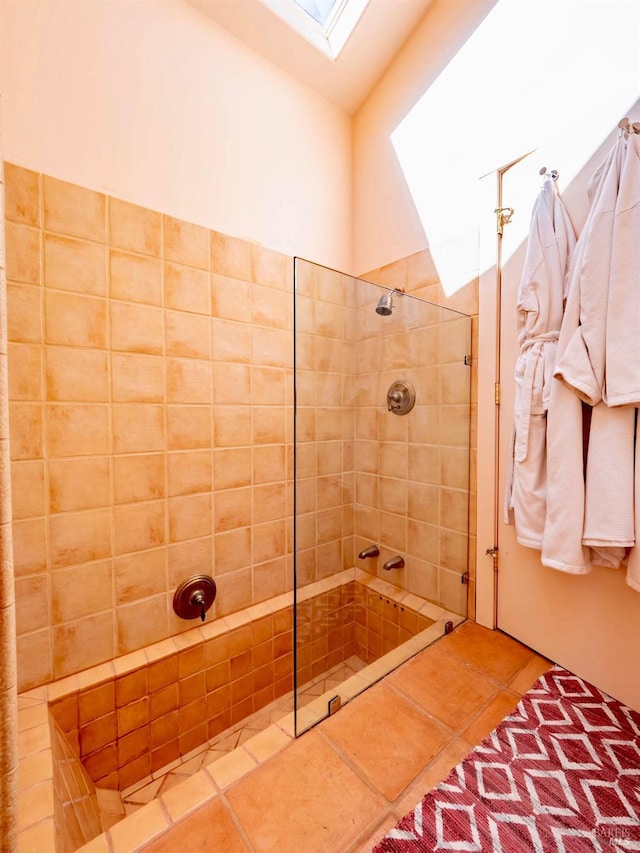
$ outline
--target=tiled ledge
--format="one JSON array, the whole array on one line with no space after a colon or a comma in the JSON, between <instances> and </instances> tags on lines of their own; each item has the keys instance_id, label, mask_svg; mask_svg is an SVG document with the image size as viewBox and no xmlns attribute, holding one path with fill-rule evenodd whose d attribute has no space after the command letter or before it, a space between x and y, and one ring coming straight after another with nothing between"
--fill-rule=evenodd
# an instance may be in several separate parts
<instances>
[{"instance_id":1,"label":"tiled ledge","mask_svg":"<svg viewBox=\"0 0 640 853\"><path fill-rule=\"evenodd\" d=\"M143 666L293 605L293 593L288 593L229 616L221 618L107 663L21 694L18 699L19 811L19 852L56 850L56 830L54 818L53 755L48 703L64 696L136 670ZM286 747L295 737L295 715L291 713L208 766L118 823L82 847L83 853L123 853L138 849L169 830L173 824L218 795L245 775ZM366 667L333 690L319 697L298 712L298 733L316 724L326 715L327 703L337 693L345 703L443 635L448 620L456 626L465 619L357 568L352 568L328 577L300 590L297 598L299 602L340 587L354 580L386 598L433 620L434 624Z\"/></svg>"}]
</instances>

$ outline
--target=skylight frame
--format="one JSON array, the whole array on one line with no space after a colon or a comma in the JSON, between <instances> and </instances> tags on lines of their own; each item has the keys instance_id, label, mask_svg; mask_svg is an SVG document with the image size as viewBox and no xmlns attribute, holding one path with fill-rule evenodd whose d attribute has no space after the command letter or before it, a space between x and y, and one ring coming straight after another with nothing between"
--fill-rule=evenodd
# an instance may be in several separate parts
<instances>
[{"instance_id":1,"label":"skylight frame","mask_svg":"<svg viewBox=\"0 0 640 853\"><path fill-rule=\"evenodd\" d=\"M337 59L357 25L370 0L338 0L324 26L320 24L303 8L294 0L259 0L262 4L315 48L332 61Z\"/></svg>"},{"instance_id":2,"label":"skylight frame","mask_svg":"<svg viewBox=\"0 0 640 853\"><path fill-rule=\"evenodd\" d=\"M326 33L338 7L343 5L344 0L327 0L330 4L328 14L324 20L320 20L307 8L307 4L312 3L316 5L316 8L319 4L319 0L293 0L291 1L301 8L317 23L322 27Z\"/></svg>"}]
</instances>

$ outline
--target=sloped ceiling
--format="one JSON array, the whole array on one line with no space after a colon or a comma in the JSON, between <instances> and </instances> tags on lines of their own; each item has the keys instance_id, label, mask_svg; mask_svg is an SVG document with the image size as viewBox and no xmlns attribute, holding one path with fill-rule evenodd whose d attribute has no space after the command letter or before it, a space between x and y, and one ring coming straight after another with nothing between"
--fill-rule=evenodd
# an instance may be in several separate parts
<instances>
[{"instance_id":1,"label":"sloped ceiling","mask_svg":"<svg viewBox=\"0 0 640 853\"><path fill-rule=\"evenodd\" d=\"M432 0L371 0L351 36L336 60L326 56L280 18L259 0L189 0L190 3L253 49L350 115L355 114L427 10Z\"/></svg>"}]
</instances>

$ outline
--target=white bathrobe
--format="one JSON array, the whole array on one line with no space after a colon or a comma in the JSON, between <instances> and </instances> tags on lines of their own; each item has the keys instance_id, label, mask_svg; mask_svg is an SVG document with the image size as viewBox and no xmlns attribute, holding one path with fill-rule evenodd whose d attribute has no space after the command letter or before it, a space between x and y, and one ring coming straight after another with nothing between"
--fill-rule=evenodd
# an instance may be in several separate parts
<instances>
[{"instance_id":1,"label":"white bathrobe","mask_svg":"<svg viewBox=\"0 0 640 853\"><path fill-rule=\"evenodd\" d=\"M640 405L640 336L637 331L640 320L640 152L640 138L635 134L621 136L614 148L617 168L608 171L602 186L598 204L590 223L580 272L581 280L580 323L558 365L557 376L593 407L603 398L609 406Z\"/></svg>"},{"instance_id":2,"label":"white bathrobe","mask_svg":"<svg viewBox=\"0 0 640 853\"><path fill-rule=\"evenodd\" d=\"M634 504L634 409L610 409L602 399L605 386L606 362L606 335L598 331L594 319L600 314L606 318L611 268L615 269L616 205L627 152L627 138L622 135L590 183L589 192L592 204L571 265L568 300L558 346L558 358L551 398L548 428L548 457L553 476L550 480L542 559L543 564L572 573L589 572L591 562L615 567L620 565L628 548L635 543ZM583 468L583 424L581 399L593 405L586 461Z\"/></svg>"},{"instance_id":3,"label":"white bathrobe","mask_svg":"<svg viewBox=\"0 0 640 853\"><path fill-rule=\"evenodd\" d=\"M518 542L525 546L540 549L542 545L546 513L547 473L546 436L548 408L559 333L563 314L565 279L568 262L576 241L573 225L551 179L546 179L533 208L527 249L517 302L517 325L520 353L515 370L516 389L514 412L514 426L505 499L505 523L510 523L513 515Z\"/></svg>"}]
</instances>

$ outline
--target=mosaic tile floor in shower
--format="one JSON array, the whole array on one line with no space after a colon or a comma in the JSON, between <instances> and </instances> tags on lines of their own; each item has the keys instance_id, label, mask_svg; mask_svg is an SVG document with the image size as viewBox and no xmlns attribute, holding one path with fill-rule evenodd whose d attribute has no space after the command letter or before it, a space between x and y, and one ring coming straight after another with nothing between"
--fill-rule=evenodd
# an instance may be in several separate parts
<instances>
[{"instance_id":1,"label":"mosaic tile floor in shower","mask_svg":"<svg viewBox=\"0 0 640 853\"><path fill-rule=\"evenodd\" d=\"M158 796L208 765L231 752L245 741L267 728L291 712L293 707L293 694L289 693L231 727L198 749L154 773L152 781L145 780L143 784L134 785L122 792L98 789L98 802L104 831ZM348 659L302 687L298 705L303 706L335 687L365 667L365 663L356 656L352 656Z\"/></svg>"}]
</instances>

